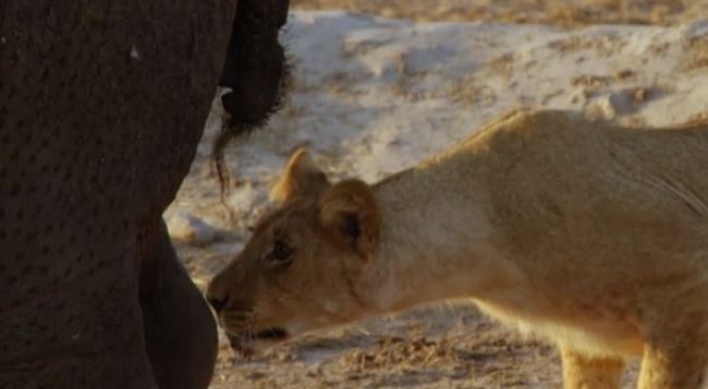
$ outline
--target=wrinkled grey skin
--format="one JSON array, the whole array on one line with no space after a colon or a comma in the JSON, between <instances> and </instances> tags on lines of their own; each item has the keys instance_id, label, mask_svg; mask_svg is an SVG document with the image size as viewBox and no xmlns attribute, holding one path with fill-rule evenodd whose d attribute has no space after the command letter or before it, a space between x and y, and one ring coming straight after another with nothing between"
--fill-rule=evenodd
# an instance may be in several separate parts
<instances>
[{"instance_id":1,"label":"wrinkled grey skin","mask_svg":"<svg viewBox=\"0 0 708 389\"><path fill-rule=\"evenodd\" d=\"M262 123L277 104L284 65L282 49L277 42L277 31L286 19L288 0L216 0L124 0L118 1L0 0L0 388L105 389L148 388L205 389L211 377L217 350L216 325L204 300L180 264L169 241L161 215L175 195L192 162L210 104L218 83L234 90L223 103L232 116L221 137L226 140Z\"/></svg>"}]
</instances>

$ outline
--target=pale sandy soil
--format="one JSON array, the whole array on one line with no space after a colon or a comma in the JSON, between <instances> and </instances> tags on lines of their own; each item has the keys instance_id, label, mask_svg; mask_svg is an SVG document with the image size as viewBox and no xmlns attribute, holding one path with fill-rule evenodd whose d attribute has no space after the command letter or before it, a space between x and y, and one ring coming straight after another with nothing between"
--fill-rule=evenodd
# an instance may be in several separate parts
<instances>
[{"instance_id":1,"label":"pale sandy soil","mask_svg":"<svg viewBox=\"0 0 708 389\"><path fill-rule=\"evenodd\" d=\"M690 20L705 14L708 9L708 3L704 0L291 0L294 9L311 10L336 9L373 14L385 17L406 18L422 21L462 21L493 20L516 23L550 24L568 26L578 26L601 23L667 24Z\"/></svg>"},{"instance_id":2,"label":"pale sandy soil","mask_svg":"<svg viewBox=\"0 0 708 389\"><path fill-rule=\"evenodd\" d=\"M294 13L283 37L289 48L293 70L292 88L285 105L266 128L228 149L227 158L234 181L222 204L217 182L207 160L219 110L216 106L194 165L176 200L165 215L170 219L182 212L204 220L215 232L202 243L181 239L173 228L177 250L200 288L237 253L247 236L246 228L267 205L267 188L290 153L299 146L309 146L319 163L335 177L358 175L371 183L462 140L488 119L510 108L524 106L573 109L592 117L629 124L666 125L708 116L708 1L518 1L294 0ZM430 307L298 339L248 361L234 358L224 341L212 388L560 388L560 366L557 351L541 340L524 337L485 318L469 306ZM337 12L301 11L335 7L374 12L383 18ZM636 362L632 362L626 378L626 389L636 373ZM599 22L642 22L637 24L583 26ZM391 16L416 19L392 21ZM457 21L453 23L427 23L431 21Z\"/></svg>"}]
</instances>

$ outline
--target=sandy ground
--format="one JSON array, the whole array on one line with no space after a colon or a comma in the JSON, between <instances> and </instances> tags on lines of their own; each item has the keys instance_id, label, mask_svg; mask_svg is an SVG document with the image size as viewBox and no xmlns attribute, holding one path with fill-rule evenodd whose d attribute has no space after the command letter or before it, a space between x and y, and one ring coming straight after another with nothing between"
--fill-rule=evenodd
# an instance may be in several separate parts
<instances>
[{"instance_id":1,"label":"sandy ground","mask_svg":"<svg viewBox=\"0 0 708 389\"><path fill-rule=\"evenodd\" d=\"M466 138L484 122L510 108L525 106L574 109L599 120L611 120L632 126L679 123L708 116L708 36L707 1L511 1L297 0L282 40L288 44L294 77L287 102L267 127L229 148L226 156L234 181L222 201L208 155L221 110L215 105L193 168L166 216L180 256L200 288L238 252L247 236L247 228L268 205L267 189L292 150L306 145L332 177L360 176L371 183ZM479 315L473 306L421 307L421 309L297 339L250 360L235 359L224 339L212 388L561 388L560 361L555 349L541 340L524 337ZM377 13L380 18L356 13L311 11L336 7ZM629 389L636 372L636 361L629 364L625 387ZM584 18L562 16L557 7L569 7ZM630 22L642 24L590 25L600 22ZM392 16L414 18L396 21Z\"/></svg>"},{"instance_id":2,"label":"sandy ground","mask_svg":"<svg viewBox=\"0 0 708 389\"><path fill-rule=\"evenodd\" d=\"M642 24L674 24L679 22L692 20L708 12L708 3L704 0L413 0L290 0L294 8L306 10L339 9L393 18L405 18L421 21L466 21L493 20L514 23L550 24L564 26L580 26L599 23Z\"/></svg>"}]
</instances>

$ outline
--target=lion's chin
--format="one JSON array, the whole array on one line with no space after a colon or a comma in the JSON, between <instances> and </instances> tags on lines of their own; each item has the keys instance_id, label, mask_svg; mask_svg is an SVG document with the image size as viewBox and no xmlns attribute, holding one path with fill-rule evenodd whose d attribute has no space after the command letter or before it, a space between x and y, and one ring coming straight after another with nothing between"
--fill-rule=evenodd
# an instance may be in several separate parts
<instances>
[{"instance_id":1,"label":"lion's chin","mask_svg":"<svg viewBox=\"0 0 708 389\"><path fill-rule=\"evenodd\" d=\"M228 337L231 348L238 354L243 357L249 358L260 353L266 349L274 345L282 342L286 340L290 337L287 331L281 328L272 328L248 334L228 334Z\"/></svg>"}]
</instances>

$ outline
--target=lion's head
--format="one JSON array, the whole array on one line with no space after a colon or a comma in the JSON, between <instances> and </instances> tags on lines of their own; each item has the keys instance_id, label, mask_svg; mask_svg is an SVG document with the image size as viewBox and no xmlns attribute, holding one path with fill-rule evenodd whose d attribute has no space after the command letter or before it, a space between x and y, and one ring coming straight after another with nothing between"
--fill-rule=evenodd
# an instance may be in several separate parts
<instances>
[{"instance_id":1,"label":"lion's head","mask_svg":"<svg viewBox=\"0 0 708 389\"><path fill-rule=\"evenodd\" d=\"M368 311L369 299L367 289L372 281L372 263L377 244L380 214L378 203L370 187L360 180L346 180L332 185L304 150L295 153L289 161L272 193L279 204L278 209L259 220L245 247L228 266L213 279L209 286L207 297L217 313L221 324L229 336L233 347L244 354L248 354L270 344L304 332L356 320Z\"/></svg>"}]
</instances>

